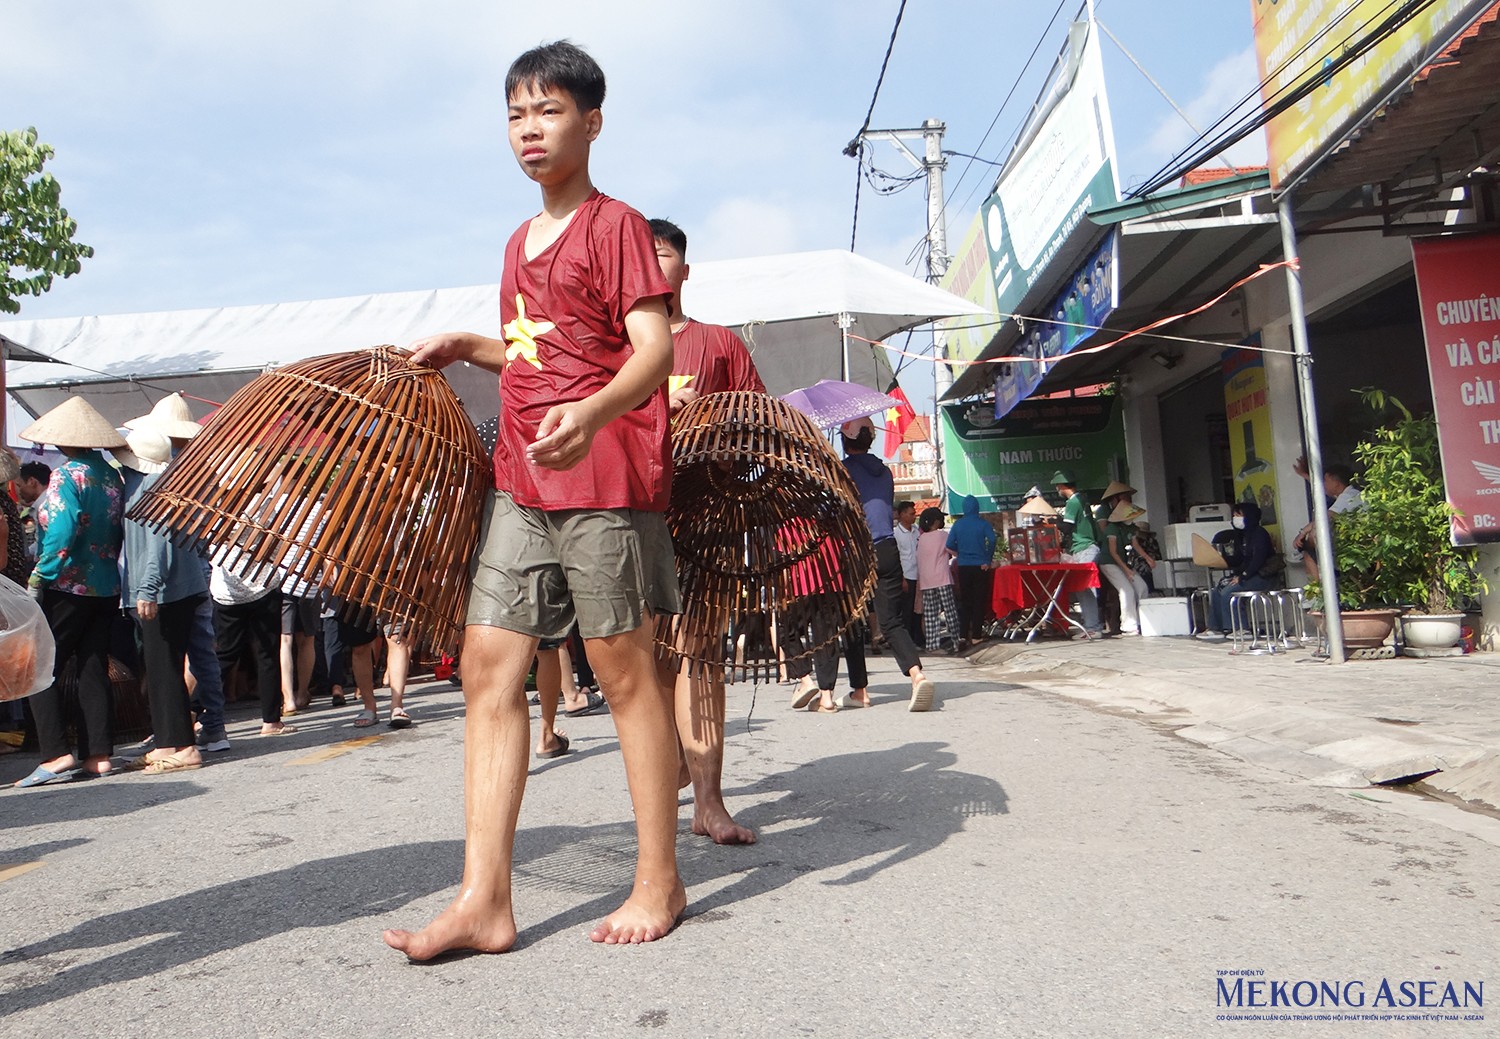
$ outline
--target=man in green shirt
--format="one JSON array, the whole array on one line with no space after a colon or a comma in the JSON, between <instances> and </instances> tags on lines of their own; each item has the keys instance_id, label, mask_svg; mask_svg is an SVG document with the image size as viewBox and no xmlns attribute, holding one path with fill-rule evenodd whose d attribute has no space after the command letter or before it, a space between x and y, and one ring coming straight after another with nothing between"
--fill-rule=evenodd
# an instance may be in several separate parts
<instances>
[{"instance_id":1,"label":"man in green shirt","mask_svg":"<svg viewBox=\"0 0 1500 1039\"><path fill-rule=\"evenodd\" d=\"M1054 474L1051 482L1065 501L1062 520L1062 528L1065 551L1062 559L1069 563L1094 563L1100 553L1100 533L1086 499L1077 491L1075 481L1069 473L1061 470ZM1079 607L1086 632L1083 637L1091 639L1103 638L1097 594L1091 589L1070 594L1070 602Z\"/></svg>"}]
</instances>

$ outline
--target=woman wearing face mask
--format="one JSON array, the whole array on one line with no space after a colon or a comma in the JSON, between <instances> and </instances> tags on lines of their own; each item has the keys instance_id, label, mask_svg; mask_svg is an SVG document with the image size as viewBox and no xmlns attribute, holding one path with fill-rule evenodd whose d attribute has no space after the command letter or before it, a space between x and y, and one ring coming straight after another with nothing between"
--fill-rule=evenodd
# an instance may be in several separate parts
<instances>
[{"instance_id":1,"label":"woman wearing face mask","mask_svg":"<svg viewBox=\"0 0 1500 1039\"><path fill-rule=\"evenodd\" d=\"M1225 637L1228 633L1230 597L1236 592L1249 591L1264 591L1271 587L1272 579L1260 576L1262 570L1270 560L1273 552L1270 535L1261 525L1261 508L1255 503L1243 502L1234 504L1231 520L1233 527L1241 533L1242 548L1237 565L1230 572L1230 576L1212 590L1210 598L1209 630Z\"/></svg>"}]
</instances>

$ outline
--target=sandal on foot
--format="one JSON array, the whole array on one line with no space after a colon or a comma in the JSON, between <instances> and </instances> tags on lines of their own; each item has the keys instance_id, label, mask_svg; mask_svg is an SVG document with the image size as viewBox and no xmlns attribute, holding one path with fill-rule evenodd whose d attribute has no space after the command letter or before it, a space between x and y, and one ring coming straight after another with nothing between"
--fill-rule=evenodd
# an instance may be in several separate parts
<instances>
[{"instance_id":1,"label":"sandal on foot","mask_svg":"<svg viewBox=\"0 0 1500 1039\"><path fill-rule=\"evenodd\" d=\"M851 692L840 697L836 702L839 707L844 709L863 708L868 708L872 705L870 701L866 700L860 700L853 697Z\"/></svg>"},{"instance_id":2,"label":"sandal on foot","mask_svg":"<svg viewBox=\"0 0 1500 1039\"><path fill-rule=\"evenodd\" d=\"M818 697L819 693L818 687L814 684L808 688L799 688L791 701L791 709L796 710L807 708Z\"/></svg>"},{"instance_id":3,"label":"sandal on foot","mask_svg":"<svg viewBox=\"0 0 1500 1039\"><path fill-rule=\"evenodd\" d=\"M78 779L82 771L82 767L77 765L57 772L52 772L39 765L29 775L13 784L17 788L27 788L72 782Z\"/></svg>"},{"instance_id":4,"label":"sandal on foot","mask_svg":"<svg viewBox=\"0 0 1500 1039\"><path fill-rule=\"evenodd\" d=\"M347 703L347 699L345 695L341 694L331 694L331 705L334 707L344 707Z\"/></svg>"},{"instance_id":5,"label":"sandal on foot","mask_svg":"<svg viewBox=\"0 0 1500 1039\"><path fill-rule=\"evenodd\" d=\"M178 752L147 762L141 770L144 774L162 774L179 771L194 770L201 768L202 764L201 760L193 760L184 756L182 752Z\"/></svg>"},{"instance_id":6,"label":"sandal on foot","mask_svg":"<svg viewBox=\"0 0 1500 1039\"><path fill-rule=\"evenodd\" d=\"M259 735L263 737L275 737L289 735L298 731L296 727L292 725L282 723L276 728L266 732L264 725Z\"/></svg>"},{"instance_id":7,"label":"sandal on foot","mask_svg":"<svg viewBox=\"0 0 1500 1039\"><path fill-rule=\"evenodd\" d=\"M578 717L588 715L597 711L605 705L605 698L599 693L589 690L585 696L585 705L579 708L563 710L566 717Z\"/></svg>"},{"instance_id":8,"label":"sandal on foot","mask_svg":"<svg viewBox=\"0 0 1500 1039\"><path fill-rule=\"evenodd\" d=\"M914 684L908 710L912 712L924 712L931 709L935 693L935 685L930 678L925 677Z\"/></svg>"},{"instance_id":9,"label":"sandal on foot","mask_svg":"<svg viewBox=\"0 0 1500 1039\"><path fill-rule=\"evenodd\" d=\"M360 711L353 722L353 726L359 728L364 728L374 726L378 719L375 711L366 709Z\"/></svg>"},{"instance_id":10,"label":"sandal on foot","mask_svg":"<svg viewBox=\"0 0 1500 1039\"><path fill-rule=\"evenodd\" d=\"M837 703L824 704L821 701L815 705L810 707L809 710L814 713L832 714L838 713L840 709Z\"/></svg>"},{"instance_id":11,"label":"sandal on foot","mask_svg":"<svg viewBox=\"0 0 1500 1039\"><path fill-rule=\"evenodd\" d=\"M551 759L560 757L569 752L570 741L566 735L560 732L554 734L558 742L558 746L550 750L535 752L538 759Z\"/></svg>"},{"instance_id":12,"label":"sandal on foot","mask_svg":"<svg viewBox=\"0 0 1500 1039\"><path fill-rule=\"evenodd\" d=\"M404 708L393 708L390 717L388 724L391 729L403 729L409 727L413 724L410 716Z\"/></svg>"}]
</instances>

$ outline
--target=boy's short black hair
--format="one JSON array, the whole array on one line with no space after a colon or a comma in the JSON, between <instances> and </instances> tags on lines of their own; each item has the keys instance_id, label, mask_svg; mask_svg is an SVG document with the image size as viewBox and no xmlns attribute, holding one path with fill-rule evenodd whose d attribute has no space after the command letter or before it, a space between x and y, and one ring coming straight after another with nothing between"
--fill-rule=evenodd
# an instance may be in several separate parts
<instances>
[{"instance_id":1,"label":"boy's short black hair","mask_svg":"<svg viewBox=\"0 0 1500 1039\"><path fill-rule=\"evenodd\" d=\"M654 240L664 241L669 245L686 261L687 252L687 237L684 231L669 220L654 218L648 221Z\"/></svg>"},{"instance_id":2,"label":"boy's short black hair","mask_svg":"<svg viewBox=\"0 0 1500 1039\"><path fill-rule=\"evenodd\" d=\"M1333 476L1346 486L1353 482L1354 473L1350 466L1340 463L1332 463L1324 466L1324 474Z\"/></svg>"},{"instance_id":3,"label":"boy's short black hair","mask_svg":"<svg viewBox=\"0 0 1500 1039\"><path fill-rule=\"evenodd\" d=\"M33 479L44 484L50 482L51 468L42 462L32 461L23 464L20 469L19 478L24 479Z\"/></svg>"},{"instance_id":4,"label":"boy's short black hair","mask_svg":"<svg viewBox=\"0 0 1500 1039\"><path fill-rule=\"evenodd\" d=\"M581 112L601 109L606 90L605 76L600 66L587 52L569 40L559 40L533 48L519 56L511 65L506 76L505 87L507 101L513 99L521 88L527 87L539 92L554 89L564 90L572 97Z\"/></svg>"},{"instance_id":5,"label":"boy's short black hair","mask_svg":"<svg viewBox=\"0 0 1500 1039\"><path fill-rule=\"evenodd\" d=\"M909 500L902 500L895 502L893 508L893 514L899 514L909 508L914 508L914 503Z\"/></svg>"}]
</instances>

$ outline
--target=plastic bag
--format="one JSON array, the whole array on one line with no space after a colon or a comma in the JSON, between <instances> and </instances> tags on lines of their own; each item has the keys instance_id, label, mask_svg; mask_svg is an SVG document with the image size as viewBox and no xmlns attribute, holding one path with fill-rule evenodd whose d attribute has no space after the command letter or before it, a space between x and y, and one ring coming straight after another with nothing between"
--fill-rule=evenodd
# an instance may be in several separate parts
<instances>
[{"instance_id":1,"label":"plastic bag","mask_svg":"<svg viewBox=\"0 0 1500 1039\"><path fill-rule=\"evenodd\" d=\"M55 660L55 643L42 609L21 586L6 578L0 577L0 702L15 700L41 692L52 685Z\"/></svg>"}]
</instances>

